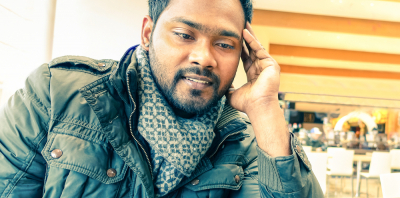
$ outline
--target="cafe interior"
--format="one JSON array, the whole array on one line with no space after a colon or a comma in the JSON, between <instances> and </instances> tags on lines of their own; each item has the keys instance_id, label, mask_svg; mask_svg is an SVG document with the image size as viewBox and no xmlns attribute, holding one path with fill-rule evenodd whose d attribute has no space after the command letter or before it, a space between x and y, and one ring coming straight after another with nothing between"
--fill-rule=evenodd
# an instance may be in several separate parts
<instances>
[{"instance_id":1,"label":"cafe interior","mask_svg":"<svg viewBox=\"0 0 400 198\"><path fill-rule=\"evenodd\" d=\"M298 137L326 197L400 197L400 106L400 0L254 0L254 13L252 26L259 41L281 67L279 98L289 130ZM19 88L23 87L24 80L29 73L41 64L59 56L74 54L100 59L107 58L119 60L121 54L129 47L140 42L140 34L141 20L135 20L147 14L147 1L110 1L80 0L62 1L51 0L39 1L0 1L0 18L6 19L1 22L8 27L8 31L0 34L0 52L3 56L0 62L0 104L5 104L9 97ZM240 64L233 85L238 88L247 82L246 76ZM113 31L117 29L123 29L126 31Z\"/></svg>"},{"instance_id":2,"label":"cafe interior","mask_svg":"<svg viewBox=\"0 0 400 198\"><path fill-rule=\"evenodd\" d=\"M260 40L269 46L269 52L281 66L281 81L279 98L289 128L300 140L326 197L400 197L399 185L400 179L400 44L400 12L393 10L400 7L400 1L348 1L344 0L314 1L301 2L289 1L267 1L258 2L260 7L255 10L253 25Z\"/></svg>"}]
</instances>

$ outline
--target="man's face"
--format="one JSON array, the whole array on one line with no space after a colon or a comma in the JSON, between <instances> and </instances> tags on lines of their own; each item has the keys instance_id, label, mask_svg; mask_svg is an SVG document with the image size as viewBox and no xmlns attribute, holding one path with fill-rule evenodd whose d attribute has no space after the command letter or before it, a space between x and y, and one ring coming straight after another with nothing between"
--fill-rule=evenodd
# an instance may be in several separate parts
<instances>
[{"instance_id":1,"label":"man's face","mask_svg":"<svg viewBox=\"0 0 400 198\"><path fill-rule=\"evenodd\" d=\"M175 110L182 111L188 114L202 113L215 105L229 88L235 75L241 53L242 41L242 32L245 24L243 11L239 0L172 0L160 16L154 29L153 29L149 53L151 68L157 83L164 95Z\"/></svg>"}]
</instances>

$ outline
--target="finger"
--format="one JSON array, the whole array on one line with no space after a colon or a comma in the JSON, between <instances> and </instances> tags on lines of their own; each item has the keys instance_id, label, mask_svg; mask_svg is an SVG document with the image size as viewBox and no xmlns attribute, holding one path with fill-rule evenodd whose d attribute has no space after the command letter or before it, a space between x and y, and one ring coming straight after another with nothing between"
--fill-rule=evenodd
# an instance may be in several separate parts
<instances>
[{"instance_id":1,"label":"finger","mask_svg":"<svg viewBox=\"0 0 400 198\"><path fill-rule=\"evenodd\" d=\"M258 41L259 41L253 29L252 28L250 23L248 22L246 22L246 28L254 38ZM266 49L261 45L263 47L264 51ZM269 56L270 56L268 52L267 52Z\"/></svg>"},{"instance_id":2,"label":"finger","mask_svg":"<svg viewBox=\"0 0 400 198\"><path fill-rule=\"evenodd\" d=\"M247 48L245 45L243 45L242 50L241 57L243 64L245 72L247 73L247 72L251 65L253 61L252 61Z\"/></svg>"},{"instance_id":3,"label":"finger","mask_svg":"<svg viewBox=\"0 0 400 198\"><path fill-rule=\"evenodd\" d=\"M263 63L260 63L256 64L256 68L257 68L259 73L261 73L265 68L270 67L275 67L279 65L277 64L276 64L274 60L269 59L265 59L264 61L263 59ZM259 59L256 61L260 61Z\"/></svg>"},{"instance_id":4,"label":"finger","mask_svg":"<svg viewBox=\"0 0 400 198\"><path fill-rule=\"evenodd\" d=\"M245 39L243 39L246 46L248 50L250 56L252 53L252 49L251 48ZM249 22L246 22L246 30L249 26L251 29ZM254 31L252 34L254 35ZM252 29L251 31L253 31Z\"/></svg>"},{"instance_id":5,"label":"finger","mask_svg":"<svg viewBox=\"0 0 400 198\"><path fill-rule=\"evenodd\" d=\"M225 95L229 103L230 103L231 97L233 93L236 89L234 88L233 83L227 91L226 91Z\"/></svg>"},{"instance_id":6,"label":"finger","mask_svg":"<svg viewBox=\"0 0 400 198\"><path fill-rule=\"evenodd\" d=\"M246 22L246 28L251 34L252 36L253 34L254 38L258 40L256 36L254 31L253 30L250 23L248 22Z\"/></svg>"},{"instance_id":7,"label":"finger","mask_svg":"<svg viewBox=\"0 0 400 198\"><path fill-rule=\"evenodd\" d=\"M241 56L241 57L243 64L247 64L250 59L249 55L247 54L249 53L244 50L246 49L242 49Z\"/></svg>"},{"instance_id":8,"label":"finger","mask_svg":"<svg viewBox=\"0 0 400 198\"><path fill-rule=\"evenodd\" d=\"M254 52L247 41L243 38L244 41L243 41L245 44L245 50L246 48L249 56L249 60L250 58L251 62L254 62L255 61L257 57L255 56ZM246 34L244 30L243 36L245 34Z\"/></svg>"},{"instance_id":9,"label":"finger","mask_svg":"<svg viewBox=\"0 0 400 198\"><path fill-rule=\"evenodd\" d=\"M233 84L232 83L229 89L229 91L235 91L237 89L235 89Z\"/></svg>"},{"instance_id":10,"label":"finger","mask_svg":"<svg viewBox=\"0 0 400 198\"><path fill-rule=\"evenodd\" d=\"M249 46L248 48L247 44L248 45L246 41L243 39L242 51L245 55L250 56Z\"/></svg>"},{"instance_id":11,"label":"finger","mask_svg":"<svg viewBox=\"0 0 400 198\"><path fill-rule=\"evenodd\" d=\"M256 58L261 59L269 58L270 57L268 53L266 51L262 46L258 40L248 31L250 30L245 29L243 35L244 38L248 44L248 45L250 48L252 53L254 54Z\"/></svg>"},{"instance_id":12,"label":"finger","mask_svg":"<svg viewBox=\"0 0 400 198\"><path fill-rule=\"evenodd\" d=\"M251 48L244 38L243 39L243 44L244 42L243 48L246 50L247 54L251 60L252 62L254 59L254 57L251 57L253 53L252 49Z\"/></svg>"}]
</instances>

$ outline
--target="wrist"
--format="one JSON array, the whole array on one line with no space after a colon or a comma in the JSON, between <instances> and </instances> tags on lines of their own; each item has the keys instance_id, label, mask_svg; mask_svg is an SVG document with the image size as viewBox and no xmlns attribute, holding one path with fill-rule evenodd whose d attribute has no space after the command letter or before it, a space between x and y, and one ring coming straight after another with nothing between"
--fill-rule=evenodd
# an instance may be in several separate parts
<instances>
[{"instance_id":1,"label":"wrist","mask_svg":"<svg viewBox=\"0 0 400 198\"><path fill-rule=\"evenodd\" d=\"M271 156L273 157L291 155L290 144L290 135L286 126L286 122L284 116L283 111L280 107L278 99L272 99L270 100L258 100L257 102L253 103L247 108L245 113L247 114L253 126L253 127L259 147Z\"/></svg>"},{"instance_id":2,"label":"wrist","mask_svg":"<svg viewBox=\"0 0 400 198\"><path fill-rule=\"evenodd\" d=\"M270 112L276 110L282 111L281 110L281 108L279 104L279 100L276 98L263 98L247 104L246 108L244 110L245 113L250 116L251 115L260 115L260 113L265 113L267 109Z\"/></svg>"}]
</instances>

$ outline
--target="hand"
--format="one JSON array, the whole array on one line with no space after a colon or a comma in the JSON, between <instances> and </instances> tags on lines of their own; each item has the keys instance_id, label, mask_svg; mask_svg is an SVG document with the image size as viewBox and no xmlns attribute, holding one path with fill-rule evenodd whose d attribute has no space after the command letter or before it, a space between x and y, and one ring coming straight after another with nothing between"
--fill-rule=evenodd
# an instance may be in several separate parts
<instances>
[{"instance_id":1,"label":"hand","mask_svg":"<svg viewBox=\"0 0 400 198\"><path fill-rule=\"evenodd\" d=\"M278 95L280 80L280 68L277 63L262 46L255 36L253 30L248 22L246 28L243 32L245 43L243 47L241 56L246 74L248 82L240 88L234 91L229 91L227 94L228 101L232 107L247 114L252 124L257 141L259 147L272 157L291 155L290 142L290 136L283 113L279 105Z\"/></svg>"},{"instance_id":2,"label":"hand","mask_svg":"<svg viewBox=\"0 0 400 198\"><path fill-rule=\"evenodd\" d=\"M275 61L263 47L256 37L249 23L247 21L246 27L243 31L243 36L245 41L245 45L243 45L241 57L242 59L248 82L240 88L234 91L231 90L227 95L228 101L233 108L246 113L257 106L265 104L271 101L276 102L278 101L278 95L280 80L280 68L276 61Z\"/></svg>"}]
</instances>

